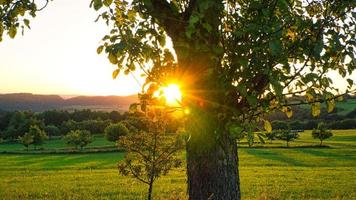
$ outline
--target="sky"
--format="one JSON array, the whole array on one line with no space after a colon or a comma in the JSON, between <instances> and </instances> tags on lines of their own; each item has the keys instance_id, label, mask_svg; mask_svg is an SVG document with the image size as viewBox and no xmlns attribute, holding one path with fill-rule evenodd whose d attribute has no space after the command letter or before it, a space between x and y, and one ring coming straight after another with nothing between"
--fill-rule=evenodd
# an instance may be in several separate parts
<instances>
[{"instance_id":1,"label":"sky","mask_svg":"<svg viewBox=\"0 0 356 200\"><path fill-rule=\"evenodd\" d=\"M22 92L40 94L83 95L126 95L137 94L141 89L140 85L142 80L138 82L131 76L120 75L116 80L112 80L112 71L116 68L110 64L105 54L97 55L96 50L100 43L101 38L110 31L104 22L94 22L99 13L88 7L91 0L56 0L51 2L45 9L37 13L37 17L31 20L31 30L26 29L23 37L20 33L15 39L11 39L6 36L0 44L0 93L17 93ZM135 78L140 79L139 74L135 74Z\"/></svg>"},{"instance_id":2,"label":"sky","mask_svg":"<svg viewBox=\"0 0 356 200\"><path fill-rule=\"evenodd\" d=\"M18 93L22 92L40 94L79 95L126 95L137 94L141 89L141 85L143 81L138 73L133 76L120 75L116 80L112 80L112 72L115 68L109 62L105 55L97 55L96 50L99 45L102 37L109 32L109 28L102 21L97 23L94 22L99 13L88 7L91 0L56 0L51 2L46 8L37 14L37 17L31 20L31 30L26 30L23 37L20 33L14 40L4 36L4 41L0 43L0 93ZM346 81L335 74L331 72L331 77L336 85L342 90L346 90ZM356 72L350 77L356 81ZM138 83L135 79L139 79Z\"/></svg>"}]
</instances>

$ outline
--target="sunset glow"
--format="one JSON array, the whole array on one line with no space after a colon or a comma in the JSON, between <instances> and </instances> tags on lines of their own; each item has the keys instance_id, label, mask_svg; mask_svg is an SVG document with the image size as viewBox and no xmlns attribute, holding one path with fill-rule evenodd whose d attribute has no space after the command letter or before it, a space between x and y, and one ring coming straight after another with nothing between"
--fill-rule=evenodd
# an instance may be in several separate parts
<instances>
[{"instance_id":1,"label":"sunset glow","mask_svg":"<svg viewBox=\"0 0 356 200\"><path fill-rule=\"evenodd\" d=\"M167 104L172 105L179 105L181 103L182 97L182 93L181 93L179 85L175 84L170 84L167 86L162 88L164 98L166 99Z\"/></svg>"}]
</instances>

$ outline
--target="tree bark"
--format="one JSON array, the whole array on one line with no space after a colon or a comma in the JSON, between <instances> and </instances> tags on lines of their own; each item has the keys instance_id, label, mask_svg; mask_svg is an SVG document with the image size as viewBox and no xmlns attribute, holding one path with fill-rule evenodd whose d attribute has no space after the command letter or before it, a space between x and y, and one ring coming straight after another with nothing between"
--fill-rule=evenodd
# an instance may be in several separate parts
<instances>
[{"instance_id":1,"label":"tree bark","mask_svg":"<svg viewBox=\"0 0 356 200\"><path fill-rule=\"evenodd\" d=\"M226 133L217 132L219 129L219 125L207 117L210 113L199 112L198 114L204 121L197 120L197 118L191 120L188 130L190 133L190 139L187 144L187 164L188 186L189 199L194 200L205 200L209 199L220 200L236 200L240 199L240 195L238 167L238 163L237 142Z\"/></svg>"}]
</instances>

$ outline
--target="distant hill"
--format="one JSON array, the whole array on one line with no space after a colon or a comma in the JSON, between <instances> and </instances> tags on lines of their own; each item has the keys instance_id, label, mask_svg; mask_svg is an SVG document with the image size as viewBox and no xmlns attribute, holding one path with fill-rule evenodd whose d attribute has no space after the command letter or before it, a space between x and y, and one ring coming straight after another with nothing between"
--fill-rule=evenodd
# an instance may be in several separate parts
<instances>
[{"instance_id":1,"label":"distant hill","mask_svg":"<svg viewBox=\"0 0 356 200\"><path fill-rule=\"evenodd\" d=\"M110 111L114 110L121 111L127 111L130 104L138 101L137 95L125 96L79 96L66 99L63 98L58 95L39 95L27 93L16 93L12 94L0 94L0 110L12 111L17 110L31 110L37 112L54 109L72 110L75 109L86 109L99 110Z\"/></svg>"}]
</instances>

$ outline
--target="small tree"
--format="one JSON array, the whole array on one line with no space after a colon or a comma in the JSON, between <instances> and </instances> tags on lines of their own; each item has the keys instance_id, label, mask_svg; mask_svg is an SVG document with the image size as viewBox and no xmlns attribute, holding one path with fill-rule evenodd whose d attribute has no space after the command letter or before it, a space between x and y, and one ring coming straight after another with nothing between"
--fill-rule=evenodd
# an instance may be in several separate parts
<instances>
[{"instance_id":1,"label":"small tree","mask_svg":"<svg viewBox=\"0 0 356 200\"><path fill-rule=\"evenodd\" d=\"M289 130L277 130L276 132L275 130L276 136L278 139L286 141L287 148L288 146L289 148L289 142L294 140L298 138L299 138L299 136L298 132L294 132L293 130L293 132Z\"/></svg>"},{"instance_id":2,"label":"small tree","mask_svg":"<svg viewBox=\"0 0 356 200\"><path fill-rule=\"evenodd\" d=\"M272 142L272 141L276 139L276 132L274 131L272 132L266 132L265 134L266 138L270 141L271 144Z\"/></svg>"},{"instance_id":3,"label":"small tree","mask_svg":"<svg viewBox=\"0 0 356 200\"><path fill-rule=\"evenodd\" d=\"M313 129L312 133L312 137L315 139L319 139L320 141L320 146L322 146L322 144L323 140L327 139L333 136L332 132L330 131L332 130L328 130L325 124L321 122L320 124L319 122L317 129Z\"/></svg>"},{"instance_id":4,"label":"small tree","mask_svg":"<svg viewBox=\"0 0 356 200\"><path fill-rule=\"evenodd\" d=\"M106 139L113 142L119 141L118 140L120 136L124 136L128 135L129 131L123 123L116 123L118 124L113 124L106 127L104 131Z\"/></svg>"},{"instance_id":5,"label":"small tree","mask_svg":"<svg viewBox=\"0 0 356 200\"><path fill-rule=\"evenodd\" d=\"M39 126L35 125L32 125L29 130L29 136L30 134L33 138L33 140L32 144L34 145L34 148L35 150L38 145L42 145L47 138L48 138L45 132L45 131L40 129Z\"/></svg>"},{"instance_id":6,"label":"small tree","mask_svg":"<svg viewBox=\"0 0 356 200\"><path fill-rule=\"evenodd\" d=\"M28 152L29 146L30 145L34 142L34 139L32 135L28 133L25 133L25 135L21 137L20 135L19 140L21 143L22 144L26 147L26 148Z\"/></svg>"},{"instance_id":7,"label":"small tree","mask_svg":"<svg viewBox=\"0 0 356 200\"><path fill-rule=\"evenodd\" d=\"M57 126L53 125L47 125L45 128L45 131L50 139L52 136L56 136L60 135L60 130Z\"/></svg>"},{"instance_id":8,"label":"small tree","mask_svg":"<svg viewBox=\"0 0 356 200\"><path fill-rule=\"evenodd\" d=\"M177 167L181 164L181 160L177 154L182 148L183 146L182 142L179 136L167 135L165 131L166 126L165 122L162 118L157 121L153 120L148 122L149 124L149 131L145 132L144 131L126 136L122 136L118 141L118 146L126 149L127 153L124 160L118 164L119 171L123 176L131 175L139 181L148 185L148 200L152 200L152 194L154 181L162 175L166 175L172 167Z\"/></svg>"},{"instance_id":9,"label":"small tree","mask_svg":"<svg viewBox=\"0 0 356 200\"><path fill-rule=\"evenodd\" d=\"M93 138L90 133L89 131L85 130L76 130L74 131L70 131L64 138L64 139L68 145L70 145L74 146L77 150L79 146L81 151L83 148L84 147L92 142L93 142Z\"/></svg>"}]
</instances>

